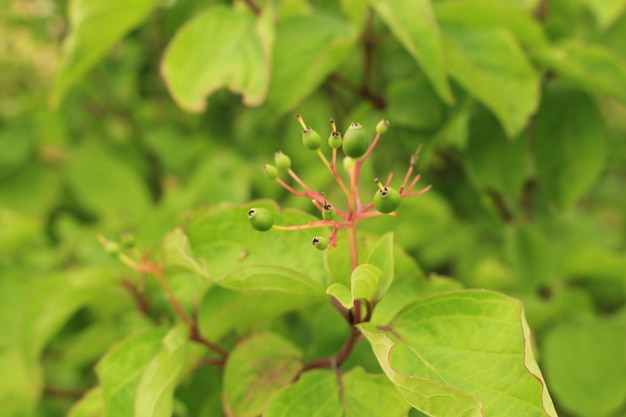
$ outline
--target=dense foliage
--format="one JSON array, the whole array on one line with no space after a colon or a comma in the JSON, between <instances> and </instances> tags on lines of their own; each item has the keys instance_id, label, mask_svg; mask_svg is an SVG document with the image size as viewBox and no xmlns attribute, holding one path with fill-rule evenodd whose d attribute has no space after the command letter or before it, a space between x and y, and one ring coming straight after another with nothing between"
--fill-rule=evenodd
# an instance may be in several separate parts
<instances>
[{"instance_id":1,"label":"dense foliage","mask_svg":"<svg viewBox=\"0 0 626 417\"><path fill-rule=\"evenodd\" d=\"M626 123L626 2L619 0L328 0L202 0L0 0L3 39L0 50L0 411L6 416L305 416L309 415L436 416L533 416L626 417ZM391 122L371 153L343 165L326 143L332 117L343 136L352 121L361 122L372 142L381 118ZM389 175L402 204L367 206L379 194L372 179ZM296 112L323 138L319 153L306 148ZM273 229L255 231L246 216L251 207L272 218ZM414 196L400 188L406 171L421 176ZM345 223L320 215L328 197ZM276 179L262 171L264 164L278 164ZM328 247L320 252L310 245L315 235ZM289 156L290 164L273 160L277 150Z\"/></svg>"}]
</instances>

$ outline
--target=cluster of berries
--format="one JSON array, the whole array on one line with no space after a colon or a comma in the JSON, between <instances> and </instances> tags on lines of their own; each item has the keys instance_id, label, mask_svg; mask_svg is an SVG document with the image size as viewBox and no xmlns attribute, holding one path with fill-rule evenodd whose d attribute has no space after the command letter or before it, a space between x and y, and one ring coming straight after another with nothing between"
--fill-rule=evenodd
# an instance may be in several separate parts
<instances>
[{"instance_id":1,"label":"cluster of berries","mask_svg":"<svg viewBox=\"0 0 626 417\"><path fill-rule=\"evenodd\" d=\"M296 117L302 128L302 142L306 148L316 153L335 179L347 198L347 210L343 211L328 202L325 194L313 190L291 169L291 159L280 150L274 154L274 164L265 164L262 169L265 175L295 195L310 198L321 214L322 220L301 225L287 226L275 225L272 212L263 208L249 208L247 215L252 226L259 231L276 230L297 230L325 226L334 228L330 237L316 236L312 239L312 245L321 250L325 249L329 246L335 246L337 231L341 228L346 228L354 234L359 220L383 214L390 214L394 215L404 197L419 195L427 191L430 186L415 192L412 190L419 180L419 174L409 183L410 178L418 159L419 148L411 158L410 165L399 191L389 186L392 178L391 173L384 184L377 178L373 180L378 186L371 203L362 205L358 188L359 176L362 165L371 154L382 135L388 130L389 122L383 119L376 125L376 135L372 141L361 124L355 122L351 124L343 135L338 131L334 119L329 120L332 129L328 138L328 144L332 151L330 162L320 149L322 140L316 131L306 125L299 113ZM344 154L343 165L349 177L348 185L337 171L337 156L340 148ZM286 172L304 191L298 191L279 177L280 170Z\"/></svg>"}]
</instances>

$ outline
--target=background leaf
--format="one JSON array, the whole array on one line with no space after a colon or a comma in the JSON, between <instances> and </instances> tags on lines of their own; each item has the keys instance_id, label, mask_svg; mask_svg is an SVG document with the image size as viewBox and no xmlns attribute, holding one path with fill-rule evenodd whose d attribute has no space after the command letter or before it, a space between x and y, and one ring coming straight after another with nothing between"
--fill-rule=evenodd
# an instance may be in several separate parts
<instances>
[{"instance_id":1,"label":"background leaf","mask_svg":"<svg viewBox=\"0 0 626 417\"><path fill-rule=\"evenodd\" d=\"M144 20L155 6L162 0L140 0L134 1L130 4L123 0L114 0L103 2L96 0L74 0L69 3L68 12L71 30L63 45L64 53L57 72L52 100L55 105L59 103L70 87L78 81L102 56L111 46Z\"/></svg>"},{"instance_id":2,"label":"background leaf","mask_svg":"<svg viewBox=\"0 0 626 417\"><path fill-rule=\"evenodd\" d=\"M224 391L223 391L225 406L230 415L241 417L252 417L262 414L276 392L282 388L289 385L302 369L302 352L288 340L276 334L270 333L261 333L246 339L238 344L229 356L224 369Z\"/></svg>"},{"instance_id":3,"label":"background leaf","mask_svg":"<svg viewBox=\"0 0 626 417\"><path fill-rule=\"evenodd\" d=\"M168 417L172 415L174 399L174 391L187 364L189 348L188 333L187 327L181 323L170 330L163 340L163 350L152 359L143 373L138 385L134 401L135 417Z\"/></svg>"},{"instance_id":4,"label":"background leaf","mask_svg":"<svg viewBox=\"0 0 626 417\"><path fill-rule=\"evenodd\" d=\"M534 128L533 149L541 184L549 198L562 208L569 206L591 186L602 170L607 153L607 145L605 137L605 123L593 99L583 92L560 88L552 88L547 91L535 120Z\"/></svg>"},{"instance_id":5,"label":"background leaf","mask_svg":"<svg viewBox=\"0 0 626 417\"><path fill-rule=\"evenodd\" d=\"M279 22L276 28L276 40L274 48L270 86L267 101L277 112L282 113L292 109L317 88L331 72L337 70L348 56L354 45L357 33L350 23L333 16L320 13L309 13L311 14L293 16Z\"/></svg>"},{"instance_id":6,"label":"background leaf","mask_svg":"<svg viewBox=\"0 0 626 417\"><path fill-rule=\"evenodd\" d=\"M169 44L162 61L161 69L171 94L180 106L189 111L200 112L206 108L205 99L220 88L225 87L243 95L245 104L258 105L264 101L269 81L271 52L274 36L270 10L256 22L253 12L245 10L236 10L223 6L213 6L189 21L178 32L173 41Z\"/></svg>"},{"instance_id":7,"label":"background leaf","mask_svg":"<svg viewBox=\"0 0 626 417\"><path fill-rule=\"evenodd\" d=\"M377 0L372 2L376 11L399 41L420 66L443 101L449 104L453 103L454 99L447 78L447 70L444 55L443 44L437 23L432 8L430 0L408 2L400 0Z\"/></svg>"},{"instance_id":8,"label":"background leaf","mask_svg":"<svg viewBox=\"0 0 626 417\"><path fill-rule=\"evenodd\" d=\"M135 397L143 372L162 348L161 341L166 333L166 329L146 329L127 338L116 346L101 359L96 368L102 389L105 407L103 417L127 415L133 415L134 411Z\"/></svg>"}]
</instances>

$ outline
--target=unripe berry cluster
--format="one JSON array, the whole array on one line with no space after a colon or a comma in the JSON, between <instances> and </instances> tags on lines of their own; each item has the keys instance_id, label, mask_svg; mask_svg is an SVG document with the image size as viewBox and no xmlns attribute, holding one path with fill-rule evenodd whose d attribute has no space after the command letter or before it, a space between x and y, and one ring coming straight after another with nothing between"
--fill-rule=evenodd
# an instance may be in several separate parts
<instances>
[{"instance_id":1,"label":"unripe berry cluster","mask_svg":"<svg viewBox=\"0 0 626 417\"><path fill-rule=\"evenodd\" d=\"M308 149L315 152L326 167L344 193L347 201L343 210L327 201L325 193L312 190L292 169L291 159L280 150L274 154L274 164L266 164L261 168L265 175L296 196L310 198L321 214L321 220L299 225L276 225L271 211L261 208L251 208L248 212L248 217L252 226L259 231L276 230L299 230L324 226L333 228L330 236L315 236L312 240L312 245L320 250L336 246L336 238L338 230L343 228L348 230L351 246L352 264L356 265L356 226L361 219L386 214L397 215L396 212L403 198L422 194L428 190L430 185L418 191L412 191L419 180L419 174L410 180L417 162L420 148L411 157L409 167L399 191L390 186L393 175L389 174L384 184L377 177L374 181L378 187L370 203L362 204L358 187L361 166L369 157L383 135L387 132L389 125L388 120L381 120L376 127L376 134L372 141L362 124L355 122L351 123L343 135L338 130L334 120L330 119L331 131L327 140L331 151L330 161L321 150L321 136L304 122L302 117L299 113L296 117L302 128L302 143ZM339 149L344 153L343 167L348 181L344 181L337 169L337 160ZM286 173L297 185L301 190L295 188L281 178L281 172Z\"/></svg>"}]
</instances>

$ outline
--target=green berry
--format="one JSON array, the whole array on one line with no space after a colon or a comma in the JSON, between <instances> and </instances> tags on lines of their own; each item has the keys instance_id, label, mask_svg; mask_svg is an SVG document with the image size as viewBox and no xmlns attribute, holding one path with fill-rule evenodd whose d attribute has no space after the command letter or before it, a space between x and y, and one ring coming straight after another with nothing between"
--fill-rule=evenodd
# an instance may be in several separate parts
<instances>
[{"instance_id":1,"label":"green berry","mask_svg":"<svg viewBox=\"0 0 626 417\"><path fill-rule=\"evenodd\" d=\"M344 169L346 169L348 171L356 166L356 162L353 158L346 156L345 158L344 156L343 163Z\"/></svg>"},{"instance_id":2,"label":"green berry","mask_svg":"<svg viewBox=\"0 0 626 417\"><path fill-rule=\"evenodd\" d=\"M253 228L260 231L266 231L272 228L273 224L273 215L271 211L267 209L263 208L252 208L248 210L248 218Z\"/></svg>"},{"instance_id":3,"label":"green berry","mask_svg":"<svg viewBox=\"0 0 626 417\"><path fill-rule=\"evenodd\" d=\"M263 164L262 170L266 177L270 179L274 179L278 177L278 172L277 168L273 165L269 164L265 164L264 166Z\"/></svg>"},{"instance_id":4,"label":"green berry","mask_svg":"<svg viewBox=\"0 0 626 417\"><path fill-rule=\"evenodd\" d=\"M385 133L388 130L389 122L388 120L383 119L377 124L376 129L377 133L381 135Z\"/></svg>"},{"instance_id":5,"label":"green berry","mask_svg":"<svg viewBox=\"0 0 626 417\"><path fill-rule=\"evenodd\" d=\"M330 221L335 219L336 217L336 212L334 208L331 204L327 203L323 205L322 210L322 218L325 220Z\"/></svg>"},{"instance_id":6,"label":"green berry","mask_svg":"<svg viewBox=\"0 0 626 417\"><path fill-rule=\"evenodd\" d=\"M116 256L121 253L122 249L120 245L117 242L113 241L106 241L104 244L104 248L105 252L111 255Z\"/></svg>"},{"instance_id":7,"label":"green berry","mask_svg":"<svg viewBox=\"0 0 626 417\"><path fill-rule=\"evenodd\" d=\"M370 144L368 136L361 124L353 122L349 127L343 137L343 142L342 147L344 154L352 158L359 158L366 152Z\"/></svg>"},{"instance_id":8,"label":"green berry","mask_svg":"<svg viewBox=\"0 0 626 417\"><path fill-rule=\"evenodd\" d=\"M291 159L281 151L279 151L274 154L275 162L277 168L286 170L290 169L291 165Z\"/></svg>"},{"instance_id":9,"label":"green berry","mask_svg":"<svg viewBox=\"0 0 626 417\"><path fill-rule=\"evenodd\" d=\"M331 133L328 139L328 145L329 145L331 149L339 149L342 145L343 140L340 132L336 131Z\"/></svg>"},{"instance_id":10,"label":"green berry","mask_svg":"<svg viewBox=\"0 0 626 417\"><path fill-rule=\"evenodd\" d=\"M305 147L311 150L316 150L320 148L321 144L321 138L319 134L315 131L310 128L305 129L307 130L303 130L302 136L302 140Z\"/></svg>"},{"instance_id":11,"label":"green berry","mask_svg":"<svg viewBox=\"0 0 626 417\"><path fill-rule=\"evenodd\" d=\"M396 210L400 205L401 201L401 197L400 193L396 190L392 188L381 185L378 179L374 180L378 184L379 188L376 192L373 199L374 206L379 212L384 213L390 213Z\"/></svg>"},{"instance_id":12,"label":"green berry","mask_svg":"<svg viewBox=\"0 0 626 417\"><path fill-rule=\"evenodd\" d=\"M325 250L328 246L328 239L324 237L320 236L315 236L312 240L312 245L318 249L319 250Z\"/></svg>"}]
</instances>

